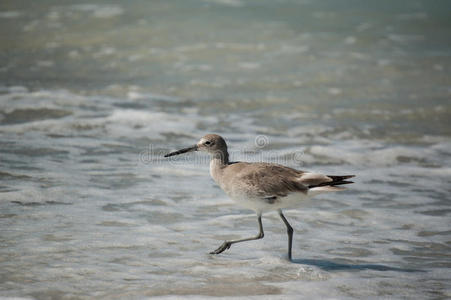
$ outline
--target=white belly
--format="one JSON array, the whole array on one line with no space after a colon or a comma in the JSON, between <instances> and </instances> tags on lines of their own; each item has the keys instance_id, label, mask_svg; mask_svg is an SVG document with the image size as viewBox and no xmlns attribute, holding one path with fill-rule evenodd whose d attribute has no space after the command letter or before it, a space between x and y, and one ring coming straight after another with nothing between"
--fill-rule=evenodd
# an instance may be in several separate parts
<instances>
[{"instance_id":1,"label":"white belly","mask_svg":"<svg viewBox=\"0 0 451 300\"><path fill-rule=\"evenodd\" d=\"M299 192L294 192L289 194L285 197L278 197L274 200L270 199L254 198L247 197L246 195L229 195L237 204L245 208L251 209L257 212L257 213L261 213L279 209L294 208L301 206L309 197L305 193Z\"/></svg>"}]
</instances>

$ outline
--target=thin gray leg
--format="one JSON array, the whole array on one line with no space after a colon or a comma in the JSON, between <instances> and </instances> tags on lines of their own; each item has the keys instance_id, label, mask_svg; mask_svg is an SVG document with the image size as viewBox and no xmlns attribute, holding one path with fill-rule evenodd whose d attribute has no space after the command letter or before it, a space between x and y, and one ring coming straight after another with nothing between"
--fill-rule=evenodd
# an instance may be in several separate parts
<instances>
[{"instance_id":1,"label":"thin gray leg","mask_svg":"<svg viewBox=\"0 0 451 300\"><path fill-rule=\"evenodd\" d=\"M288 240L288 258L291 262L292 258L292 245L293 233L293 229L292 227L287 220L280 209L278 211L281 218L285 224L287 228Z\"/></svg>"},{"instance_id":2,"label":"thin gray leg","mask_svg":"<svg viewBox=\"0 0 451 300\"><path fill-rule=\"evenodd\" d=\"M262 218L261 214L258 214L259 233L256 236L252 237L234 240L226 241L218 248L210 253L211 254L217 254L221 253L227 249L229 249L231 246L233 244L246 241L261 239L264 237L264 233L262 223L261 216Z\"/></svg>"}]
</instances>

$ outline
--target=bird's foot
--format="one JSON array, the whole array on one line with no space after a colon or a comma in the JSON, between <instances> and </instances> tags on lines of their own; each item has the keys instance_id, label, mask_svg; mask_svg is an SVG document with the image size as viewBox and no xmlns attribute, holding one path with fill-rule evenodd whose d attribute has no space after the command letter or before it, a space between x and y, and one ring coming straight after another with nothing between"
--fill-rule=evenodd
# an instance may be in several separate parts
<instances>
[{"instance_id":1,"label":"bird's foot","mask_svg":"<svg viewBox=\"0 0 451 300\"><path fill-rule=\"evenodd\" d=\"M226 250L230 248L232 243L228 241L224 241L224 243L219 247L215 250L211 252L209 253L211 254L219 254Z\"/></svg>"}]
</instances>

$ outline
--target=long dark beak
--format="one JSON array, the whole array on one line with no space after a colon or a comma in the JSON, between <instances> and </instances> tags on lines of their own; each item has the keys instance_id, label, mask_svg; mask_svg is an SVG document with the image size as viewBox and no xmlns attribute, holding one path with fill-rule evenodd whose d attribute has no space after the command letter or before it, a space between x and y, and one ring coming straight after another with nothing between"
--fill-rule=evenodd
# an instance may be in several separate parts
<instances>
[{"instance_id":1,"label":"long dark beak","mask_svg":"<svg viewBox=\"0 0 451 300\"><path fill-rule=\"evenodd\" d=\"M195 151L199 150L198 149L197 145L195 145L190 147L182 149L181 149L177 151L172 152L165 155L164 156L164 157L168 157L181 154L188 152Z\"/></svg>"}]
</instances>

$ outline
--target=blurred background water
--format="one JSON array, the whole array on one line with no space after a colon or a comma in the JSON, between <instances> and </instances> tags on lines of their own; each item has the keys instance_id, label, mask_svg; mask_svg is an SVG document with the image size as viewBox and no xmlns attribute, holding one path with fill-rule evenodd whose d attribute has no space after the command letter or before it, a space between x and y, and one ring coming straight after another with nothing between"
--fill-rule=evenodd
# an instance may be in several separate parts
<instances>
[{"instance_id":1,"label":"blurred background water","mask_svg":"<svg viewBox=\"0 0 451 300\"><path fill-rule=\"evenodd\" d=\"M1 1L0 13L0 296L40 299L143 298L155 296L207 298L213 296L282 299L317 298L359 299L368 297L397 299L412 298L444 299L451 297L451 161L451 22L449 1L260 0L98 1L93 4L71 1ZM286 237L284 225L273 212L264 216L266 239L234 246L215 258L207 254L227 238L245 237L258 231L254 213L236 207L208 176L208 157L199 153L169 161L161 159L161 153L194 144L201 136L212 131L226 137L234 160L274 161L297 168L328 173L352 173L358 176L348 191L320 196L303 208L285 212L295 229L294 264L286 261Z\"/></svg>"}]
</instances>

